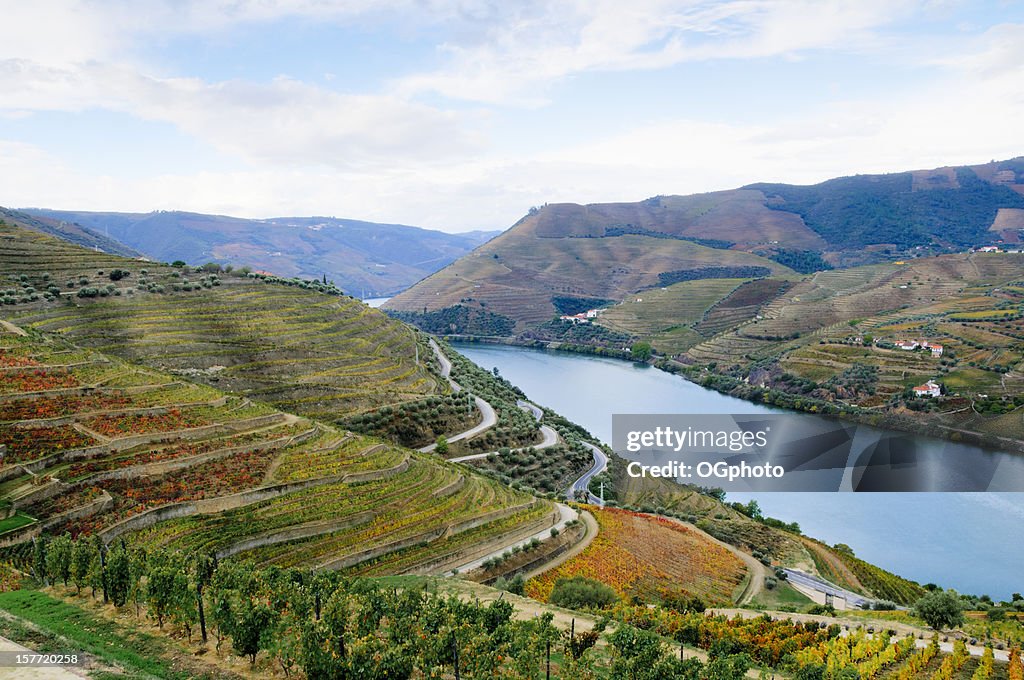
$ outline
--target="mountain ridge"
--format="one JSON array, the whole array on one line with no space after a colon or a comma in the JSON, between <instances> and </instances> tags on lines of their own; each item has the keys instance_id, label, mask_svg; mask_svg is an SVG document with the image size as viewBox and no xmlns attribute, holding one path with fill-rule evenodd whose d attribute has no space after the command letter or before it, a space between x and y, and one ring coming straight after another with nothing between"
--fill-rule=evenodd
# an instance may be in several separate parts
<instances>
[{"instance_id":1,"label":"mountain ridge","mask_svg":"<svg viewBox=\"0 0 1024 680\"><path fill-rule=\"evenodd\" d=\"M533 209L501 235L394 297L384 308L406 312L431 312L459 305L479 307L510 318L518 331L549 321L557 312L554 296L575 296L622 300L667 281L690 277L687 272L711 271L710 267L731 266L768 268L769 276L786 279L816 271L954 252L995 243L1019 243L1024 225L1024 157L978 165L838 178L812 185L752 184L736 189L683 196L657 196L633 203L549 204Z\"/></svg>"},{"instance_id":2,"label":"mountain ridge","mask_svg":"<svg viewBox=\"0 0 1024 680\"><path fill-rule=\"evenodd\" d=\"M378 223L351 219L319 216L254 219L180 211L156 211L144 213L70 211L30 208L22 211L36 218L62 220L108 236L154 259L165 261L181 260L194 265L210 262L246 266L286 277L321 278L325 276L358 297L383 297L400 291L494 236L497 232L478 231L465 234L453 234L406 225Z\"/></svg>"}]
</instances>

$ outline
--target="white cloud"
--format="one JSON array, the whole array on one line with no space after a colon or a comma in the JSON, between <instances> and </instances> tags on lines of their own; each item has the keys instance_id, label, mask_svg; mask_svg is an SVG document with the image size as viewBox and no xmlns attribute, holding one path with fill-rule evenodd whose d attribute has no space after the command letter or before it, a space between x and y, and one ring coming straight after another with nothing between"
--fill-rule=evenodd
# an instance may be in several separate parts
<instances>
[{"instance_id":1,"label":"white cloud","mask_svg":"<svg viewBox=\"0 0 1024 680\"><path fill-rule=\"evenodd\" d=\"M625 3L614 0L598 0L594 2L512 4L492 22L483 40L469 44L446 44L442 49L451 55L450 63L441 70L401 78L394 86L399 93L437 92L453 98L490 102L517 102L536 105L544 101L544 87L576 73L660 68L688 61L753 58L795 54L814 49L855 50L878 45L881 40L873 31L903 17L922 3L912 0L731 0L723 3L706 0L641 0Z\"/></svg>"},{"instance_id":2,"label":"white cloud","mask_svg":"<svg viewBox=\"0 0 1024 680\"><path fill-rule=\"evenodd\" d=\"M50 110L73 111L95 108L131 113L143 119L167 122L217 148L249 159L277 163L346 167L403 162L425 162L462 155L475 146L474 134L458 115L388 95L345 95L282 77L265 84L236 81L208 83L196 78L158 78L145 76L130 68L97 64L64 67L46 66L24 60L0 61L0 90L6 93L0 101L0 111Z\"/></svg>"},{"instance_id":3,"label":"white cloud","mask_svg":"<svg viewBox=\"0 0 1024 680\"><path fill-rule=\"evenodd\" d=\"M500 153L477 132L490 124L473 113L455 112L417 102L417 94L432 92L481 101L542 100L550 86L579 72L654 68L687 60L793 55L816 49L879 49L879 31L916 5L908 0L840 2L743 0L543 3L435 2L381 6L373 2L253 1L116 3L49 4L19 3L10 41L0 44L0 124L39 111L110 110L169 124L241 161L233 171L160 174L159 165L144 173L76 171L74 159L49 156L29 145L0 142L0 203L84 209L184 209L259 217L287 214L330 214L456 230L507 227L537 202L638 200L658 193L687 193L728 188L755 181L814 182L844 173L893 171L1006 157L1024 150L1024 79L1021 72L1024 27L1004 25L944 47L941 60L930 53L915 55L939 73L932 84L911 83L895 96L836 101L820 94L799 110L747 124L668 118L576 144L555 144L540 154L519 153L511 136ZM123 55L158 26L169 32L215 32L240 22L271 21L286 15L343 21L395 8L436 21L450 21L447 68L408 77L387 93L344 94L284 77L265 83L157 75L160 65L141 66ZM54 13L53 30L63 43L50 54L20 34L40 34L17 23L45 20L37 6Z\"/></svg>"}]
</instances>

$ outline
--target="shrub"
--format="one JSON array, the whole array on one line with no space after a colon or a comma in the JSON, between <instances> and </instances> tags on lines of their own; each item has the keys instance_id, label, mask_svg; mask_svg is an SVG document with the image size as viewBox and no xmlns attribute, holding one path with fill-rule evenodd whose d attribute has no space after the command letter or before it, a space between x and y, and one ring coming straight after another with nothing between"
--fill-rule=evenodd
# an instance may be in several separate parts
<instances>
[{"instance_id":1,"label":"shrub","mask_svg":"<svg viewBox=\"0 0 1024 680\"><path fill-rule=\"evenodd\" d=\"M612 588L599 581L580 576L569 578L559 578L555 583L549 598L549 603L569 608L605 608L616 604L619 600L618 596Z\"/></svg>"}]
</instances>

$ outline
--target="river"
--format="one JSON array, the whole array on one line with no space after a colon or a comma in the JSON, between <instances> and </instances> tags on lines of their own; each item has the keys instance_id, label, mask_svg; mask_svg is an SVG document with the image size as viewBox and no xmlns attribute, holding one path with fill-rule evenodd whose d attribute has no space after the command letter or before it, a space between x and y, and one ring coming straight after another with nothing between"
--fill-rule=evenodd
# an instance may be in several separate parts
<instances>
[{"instance_id":1,"label":"river","mask_svg":"<svg viewBox=\"0 0 1024 680\"><path fill-rule=\"evenodd\" d=\"M946 493L791 493L729 494L729 500L747 501L755 498L766 515L799 523L804 533L831 544L841 542L850 545L859 557L921 583L933 582L965 592L1009 599L1012 593L1024 591L1024 493ZM530 399L553 409L581 425L603 441L610 442L612 413L765 413L768 408L711 391L658 369L609 358L508 346L455 343L457 350L488 370L497 367L501 375L525 391ZM1009 463L1024 465L1024 458Z\"/></svg>"}]
</instances>

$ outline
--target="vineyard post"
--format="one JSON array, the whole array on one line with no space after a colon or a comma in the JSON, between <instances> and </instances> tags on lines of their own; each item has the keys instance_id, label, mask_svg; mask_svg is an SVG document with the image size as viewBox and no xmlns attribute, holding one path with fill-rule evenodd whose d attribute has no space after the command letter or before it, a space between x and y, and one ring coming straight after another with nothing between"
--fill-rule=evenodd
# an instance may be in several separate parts
<instances>
[{"instance_id":1,"label":"vineyard post","mask_svg":"<svg viewBox=\"0 0 1024 680\"><path fill-rule=\"evenodd\" d=\"M551 668L550 645L550 635L546 639L546 680L550 680L551 676Z\"/></svg>"},{"instance_id":2,"label":"vineyard post","mask_svg":"<svg viewBox=\"0 0 1024 680\"><path fill-rule=\"evenodd\" d=\"M456 635L454 629L452 632L452 641L454 664L455 680L460 680L459 657L459 652L457 640Z\"/></svg>"},{"instance_id":3,"label":"vineyard post","mask_svg":"<svg viewBox=\"0 0 1024 680\"><path fill-rule=\"evenodd\" d=\"M103 593L103 600L104 604L108 604L108 585L106 567L106 546L100 542L99 545L99 552L101 571L101 581Z\"/></svg>"}]
</instances>

